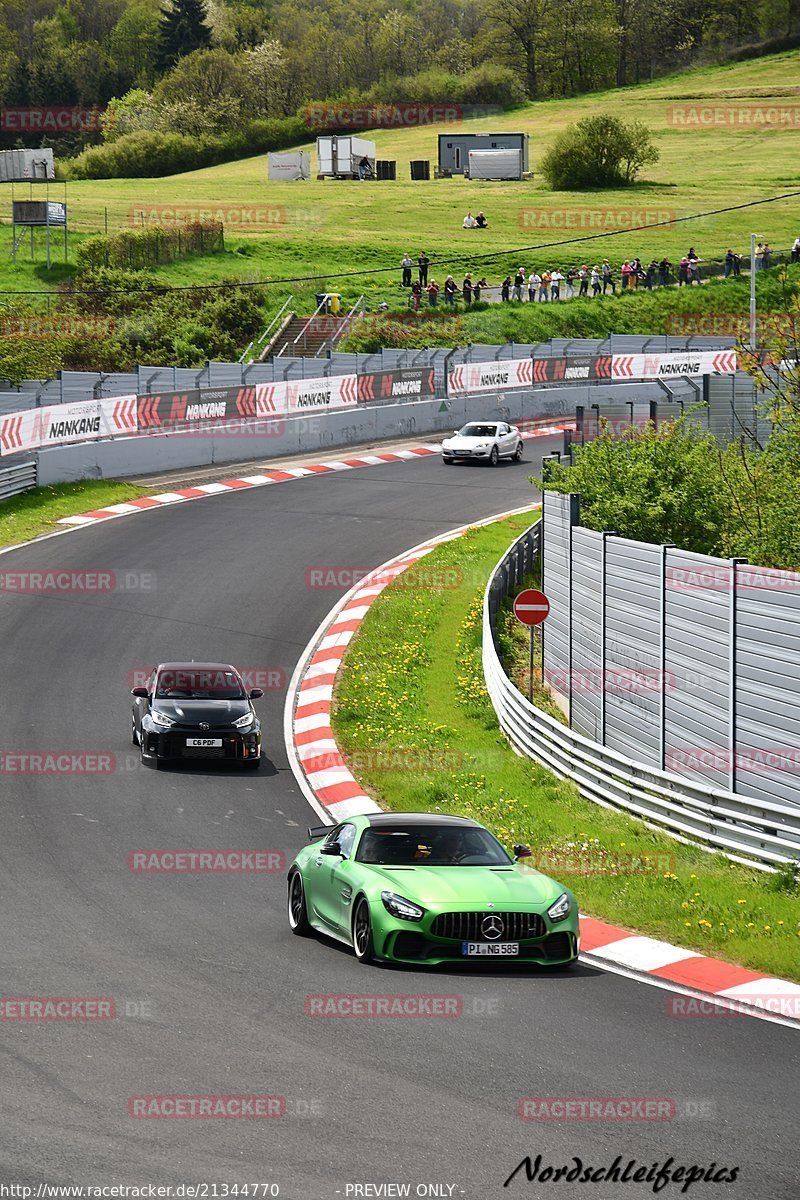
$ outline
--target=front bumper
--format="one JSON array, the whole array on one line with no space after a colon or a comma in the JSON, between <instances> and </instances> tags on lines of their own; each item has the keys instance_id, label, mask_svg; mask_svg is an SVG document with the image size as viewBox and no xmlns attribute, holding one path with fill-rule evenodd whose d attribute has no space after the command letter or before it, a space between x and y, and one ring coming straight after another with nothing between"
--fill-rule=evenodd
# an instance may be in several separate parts
<instances>
[{"instance_id":1,"label":"front bumper","mask_svg":"<svg viewBox=\"0 0 800 1200\"><path fill-rule=\"evenodd\" d=\"M518 944L519 953L515 955L494 954L490 955L466 956L463 951L464 940L484 942L486 938L459 933L449 937L438 937L431 931L439 913L427 913L420 923L396 919L386 912L375 922L374 935L376 952L379 957L400 963L438 965L455 962L465 965L469 962L492 963L554 965L565 964L575 960L579 952L579 935L576 915L554 924L544 915L541 920L541 932L539 936L505 937L491 944L496 945L514 941Z\"/></svg>"},{"instance_id":2,"label":"front bumper","mask_svg":"<svg viewBox=\"0 0 800 1200\"><path fill-rule=\"evenodd\" d=\"M154 761L192 761L213 759L227 761L253 761L261 756L261 730L241 732L228 729L220 730L202 730L183 727L160 730L152 730L142 727L142 753L144 758ZM186 743L190 739L222 743L218 745L190 746Z\"/></svg>"},{"instance_id":3,"label":"front bumper","mask_svg":"<svg viewBox=\"0 0 800 1200\"><path fill-rule=\"evenodd\" d=\"M491 447L483 449L449 449L442 446L442 453L443 457L456 459L487 458L491 455Z\"/></svg>"}]
</instances>

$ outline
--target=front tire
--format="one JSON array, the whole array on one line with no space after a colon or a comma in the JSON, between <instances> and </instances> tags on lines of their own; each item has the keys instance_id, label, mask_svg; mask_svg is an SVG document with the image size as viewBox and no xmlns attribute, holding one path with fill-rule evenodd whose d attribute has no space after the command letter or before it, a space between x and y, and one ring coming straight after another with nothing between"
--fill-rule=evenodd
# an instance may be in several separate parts
<instances>
[{"instance_id":1,"label":"front tire","mask_svg":"<svg viewBox=\"0 0 800 1200\"><path fill-rule=\"evenodd\" d=\"M367 901L363 896L358 903L353 917L352 934L353 945L356 958L360 963L369 964L374 961L374 948L370 909Z\"/></svg>"},{"instance_id":2,"label":"front tire","mask_svg":"<svg viewBox=\"0 0 800 1200\"><path fill-rule=\"evenodd\" d=\"M489 460L489 464L492 468L498 466L499 460L499 453L498 449L496 445L494 445L491 450Z\"/></svg>"},{"instance_id":3,"label":"front tire","mask_svg":"<svg viewBox=\"0 0 800 1200\"><path fill-rule=\"evenodd\" d=\"M137 732L134 718L132 716L131 725L131 732L132 744L137 747L140 743L139 736Z\"/></svg>"},{"instance_id":4,"label":"front tire","mask_svg":"<svg viewBox=\"0 0 800 1200\"><path fill-rule=\"evenodd\" d=\"M291 931L297 936L310 936L312 928L308 920L302 876L299 871L295 871L290 878L288 886L288 918Z\"/></svg>"},{"instance_id":5,"label":"front tire","mask_svg":"<svg viewBox=\"0 0 800 1200\"><path fill-rule=\"evenodd\" d=\"M523 453L523 443L520 441L518 444L514 454L514 461L518 462L522 461Z\"/></svg>"},{"instance_id":6,"label":"front tire","mask_svg":"<svg viewBox=\"0 0 800 1200\"><path fill-rule=\"evenodd\" d=\"M454 459L450 457L442 456L442 461L444 465L452 465Z\"/></svg>"}]
</instances>

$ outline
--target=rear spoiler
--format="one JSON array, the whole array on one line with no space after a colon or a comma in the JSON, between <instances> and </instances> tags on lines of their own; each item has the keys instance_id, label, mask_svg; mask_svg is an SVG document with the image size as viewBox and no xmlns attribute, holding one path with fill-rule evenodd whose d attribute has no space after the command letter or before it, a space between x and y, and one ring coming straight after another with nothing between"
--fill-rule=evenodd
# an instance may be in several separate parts
<instances>
[{"instance_id":1,"label":"rear spoiler","mask_svg":"<svg viewBox=\"0 0 800 1200\"><path fill-rule=\"evenodd\" d=\"M323 826L308 827L308 839L312 842L326 836L334 826L332 825L321 825Z\"/></svg>"}]
</instances>

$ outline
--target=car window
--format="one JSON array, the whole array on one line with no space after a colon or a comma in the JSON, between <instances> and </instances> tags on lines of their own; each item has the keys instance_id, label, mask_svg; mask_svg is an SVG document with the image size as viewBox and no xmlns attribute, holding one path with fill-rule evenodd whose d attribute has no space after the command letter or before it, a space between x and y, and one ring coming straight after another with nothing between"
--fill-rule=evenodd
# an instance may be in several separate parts
<instances>
[{"instance_id":1,"label":"car window","mask_svg":"<svg viewBox=\"0 0 800 1200\"><path fill-rule=\"evenodd\" d=\"M493 424L482 424L472 423L463 427L460 432L461 436L472 437L480 437L489 438L495 436L497 427Z\"/></svg>"},{"instance_id":2,"label":"car window","mask_svg":"<svg viewBox=\"0 0 800 1200\"><path fill-rule=\"evenodd\" d=\"M246 695L241 680L236 672L224 669L202 670L166 668L160 672L156 684L156 699L204 699L221 700L244 699Z\"/></svg>"},{"instance_id":3,"label":"car window","mask_svg":"<svg viewBox=\"0 0 800 1200\"><path fill-rule=\"evenodd\" d=\"M356 830L354 825L347 823L341 827L338 839L341 852L346 857L350 856L355 838Z\"/></svg>"},{"instance_id":4,"label":"car window","mask_svg":"<svg viewBox=\"0 0 800 1200\"><path fill-rule=\"evenodd\" d=\"M339 835L342 829L342 825L335 825L327 835L325 839L325 844L331 844L338 841Z\"/></svg>"},{"instance_id":5,"label":"car window","mask_svg":"<svg viewBox=\"0 0 800 1200\"><path fill-rule=\"evenodd\" d=\"M510 859L498 841L486 830L470 826L432 825L415 826L403 825L367 828L362 836L355 859L360 862L394 866L477 866L508 865Z\"/></svg>"}]
</instances>

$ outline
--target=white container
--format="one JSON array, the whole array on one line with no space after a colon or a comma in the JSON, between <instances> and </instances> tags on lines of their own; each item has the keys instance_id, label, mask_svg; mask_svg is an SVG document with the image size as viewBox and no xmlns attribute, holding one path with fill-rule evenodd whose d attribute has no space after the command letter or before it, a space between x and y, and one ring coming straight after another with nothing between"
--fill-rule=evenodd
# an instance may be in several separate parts
<instances>
[{"instance_id":1,"label":"white container","mask_svg":"<svg viewBox=\"0 0 800 1200\"><path fill-rule=\"evenodd\" d=\"M469 150L469 175L471 179L518 180L522 178L521 152L517 149Z\"/></svg>"},{"instance_id":2,"label":"white container","mask_svg":"<svg viewBox=\"0 0 800 1200\"><path fill-rule=\"evenodd\" d=\"M370 162L374 171L376 155L376 144L372 141L350 135L331 135L317 138L317 151L320 175L350 178L358 175L358 167L362 158L366 157Z\"/></svg>"},{"instance_id":3,"label":"white container","mask_svg":"<svg viewBox=\"0 0 800 1200\"><path fill-rule=\"evenodd\" d=\"M306 180L310 179L310 153L306 151L292 151L288 152L268 152L268 176L271 181L283 181Z\"/></svg>"}]
</instances>

